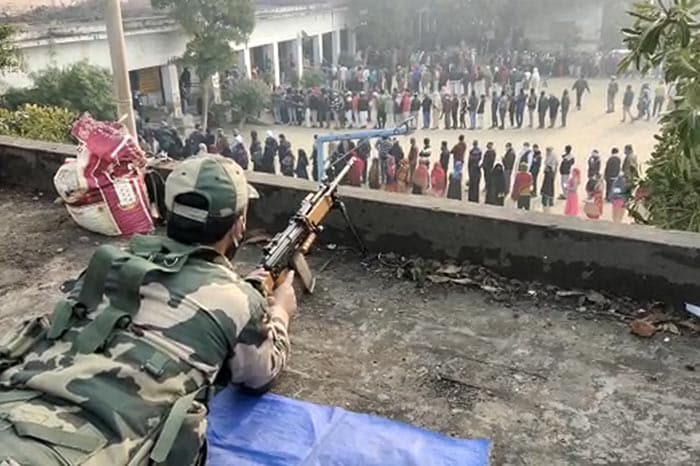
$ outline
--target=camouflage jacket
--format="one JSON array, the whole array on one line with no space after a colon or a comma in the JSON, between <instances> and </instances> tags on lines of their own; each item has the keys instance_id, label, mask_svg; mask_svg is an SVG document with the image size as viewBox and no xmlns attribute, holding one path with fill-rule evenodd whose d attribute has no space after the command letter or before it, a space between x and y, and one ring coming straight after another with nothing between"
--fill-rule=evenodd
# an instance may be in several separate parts
<instances>
[{"instance_id":1,"label":"camouflage jacket","mask_svg":"<svg viewBox=\"0 0 700 466\"><path fill-rule=\"evenodd\" d=\"M232 381L257 389L268 385L283 368L289 351L286 323L268 314L265 298L233 271L230 262L210 248L190 248L165 238L134 237L127 253L105 245L95 254L87 271L72 294L58 305L50 324L45 318L27 322L18 333L8 336L0 346L0 464L6 455L20 464L135 464L149 464L149 457L157 464L195 464L206 429L205 389L225 373ZM100 277L100 262L109 265ZM137 282L130 297L129 280Z\"/></svg>"}]
</instances>

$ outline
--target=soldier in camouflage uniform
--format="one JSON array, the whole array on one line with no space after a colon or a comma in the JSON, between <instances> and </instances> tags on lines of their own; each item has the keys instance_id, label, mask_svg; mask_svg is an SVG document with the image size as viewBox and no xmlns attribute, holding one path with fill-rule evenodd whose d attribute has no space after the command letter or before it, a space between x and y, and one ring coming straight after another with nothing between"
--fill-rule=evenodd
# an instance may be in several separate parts
<instances>
[{"instance_id":1,"label":"soldier in camouflage uniform","mask_svg":"<svg viewBox=\"0 0 700 466\"><path fill-rule=\"evenodd\" d=\"M135 236L125 251L109 246L99 247L74 291L58 304L50 320L44 317L29 321L0 341L0 466L202 464L206 426L206 402L215 383L232 382L254 390L266 390L285 365L289 350L287 329L290 315L297 310L291 275L267 300L247 281L235 274L226 255L236 249L244 234L248 199L256 194L247 184L242 170L235 162L218 156L193 157L177 166L166 182L166 203L169 211L168 237ZM252 278L260 278L264 272L256 272Z\"/></svg>"}]
</instances>

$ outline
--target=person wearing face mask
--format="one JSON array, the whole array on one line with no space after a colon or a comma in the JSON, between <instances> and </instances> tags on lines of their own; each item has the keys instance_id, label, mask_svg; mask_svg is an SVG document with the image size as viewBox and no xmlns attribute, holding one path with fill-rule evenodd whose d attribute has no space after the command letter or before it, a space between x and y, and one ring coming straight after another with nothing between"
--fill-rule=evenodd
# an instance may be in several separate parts
<instances>
[{"instance_id":1,"label":"person wearing face mask","mask_svg":"<svg viewBox=\"0 0 700 466\"><path fill-rule=\"evenodd\" d=\"M261 269L241 279L230 261L244 237L249 200L258 197L254 189L247 184L243 169L232 160L213 154L188 158L175 167L165 183L165 201L168 213L167 236L134 236L124 250L107 244L98 249L71 293L57 305L51 319L34 319L10 334L11 350L23 356L0 363L0 397L16 396L21 403L0 403L0 414L15 428L0 429L0 457L10 464L64 465L52 451L58 444L66 458L89 458L92 464L128 464L137 450L141 458L160 464L198 464L205 459L206 402L215 385L233 383L259 394L269 389L286 364L290 347L287 324L298 307L292 282L293 272L266 298L254 284L270 277Z\"/></svg>"}]
</instances>

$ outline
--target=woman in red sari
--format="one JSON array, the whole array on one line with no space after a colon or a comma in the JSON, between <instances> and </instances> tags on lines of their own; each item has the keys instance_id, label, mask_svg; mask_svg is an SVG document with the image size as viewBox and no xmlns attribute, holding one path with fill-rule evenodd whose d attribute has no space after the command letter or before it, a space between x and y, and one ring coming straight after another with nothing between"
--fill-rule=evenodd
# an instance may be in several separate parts
<instances>
[{"instance_id":1,"label":"woman in red sari","mask_svg":"<svg viewBox=\"0 0 700 466\"><path fill-rule=\"evenodd\" d=\"M436 197L444 197L445 192L446 184L445 172L440 163L436 162L433 167L431 174L431 194Z\"/></svg>"}]
</instances>

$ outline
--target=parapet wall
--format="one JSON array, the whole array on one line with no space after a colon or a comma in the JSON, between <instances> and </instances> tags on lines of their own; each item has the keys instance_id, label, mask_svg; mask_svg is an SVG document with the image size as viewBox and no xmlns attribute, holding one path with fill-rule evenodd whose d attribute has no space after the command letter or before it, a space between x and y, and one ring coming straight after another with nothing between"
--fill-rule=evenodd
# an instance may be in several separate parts
<instances>
[{"instance_id":1,"label":"parapet wall","mask_svg":"<svg viewBox=\"0 0 700 466\"><path fill-rule=\"evenodd\" d=\"M510 277L579 288L588 288L636 297L662 300L679 304L685 301L700 303L700 234L668 231L633 225L620 225L603 221L589 221L533 212L527 212L422 196L396 194L342 186L339 193L345 201L352 219L371 252L392 251L402 254L470 262L484 265ZM49 192L53 174L65 156L74 154L71 146L60 146L21 140L0 138L0 184L24 184ZM316 188L315 183L279 176L251 173L249 179L261 193L261 198L252 205L249 214L250 228L262 227L271 232L283 229L304 196ZM355 245L339 211L329 217L321 241Z\"/></svg>"}]
</instances>

